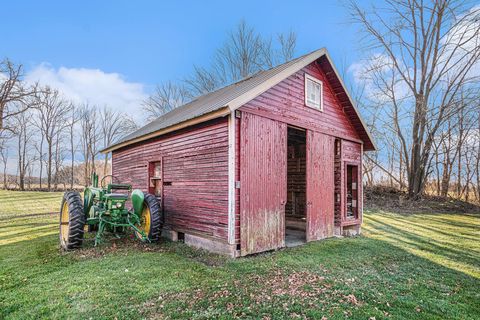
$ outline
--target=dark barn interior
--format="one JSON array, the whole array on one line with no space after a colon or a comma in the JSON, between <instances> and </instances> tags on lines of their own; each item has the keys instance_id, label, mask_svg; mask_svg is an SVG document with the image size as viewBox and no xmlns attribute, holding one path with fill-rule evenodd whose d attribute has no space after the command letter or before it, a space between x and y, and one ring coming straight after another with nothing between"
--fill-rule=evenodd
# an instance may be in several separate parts
<instances>
[{"instance_id":1,"label":"dark barn interior","mask_svg":"<svg viewBox=\"0 0 480 320\"><path fill-rule=\"evenodd\" d=\"M290 127L288 129L287 169L287 200L285 210L285 242L286 246L292 246L299 245L306 242L306 135L306 131Z\"/></svg>"}]
</instances>

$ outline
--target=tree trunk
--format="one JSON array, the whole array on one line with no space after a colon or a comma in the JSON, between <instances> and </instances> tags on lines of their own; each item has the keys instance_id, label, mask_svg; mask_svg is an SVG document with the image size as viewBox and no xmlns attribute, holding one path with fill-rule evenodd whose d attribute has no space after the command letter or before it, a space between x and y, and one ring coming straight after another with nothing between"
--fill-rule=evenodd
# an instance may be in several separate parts
<instances>
[{"instance_id":1,"label":"tree trunk","mask_svg":"<svg viewBox=\"0 0 480 320\"><path fill-rule=\"evenodd\" d=\"M51 141L47 141L48 145L48 154L47 173L47 190L50 191L51 191L52 176L52 143Z\"/></svg>"},{"instance_id":2,"label":"tree trunk","mask_svg":"<svg viewBox=\"0 0 480 320\"><path fill-rule=\"evenodd\" d=\"M43 133L41 137L41 138L39 154L39 162L40 166L39 175L39 186L40 190L42 189L42 185L43 167L43 144L44 138Z\"/></svg>"},{"instance_id":3,"label":"tree trunk","mask_svg":"<svg viewBox=\"0 0 480 320\"><path fill-rule=\"evenodd\" d=\"M6 190L7 190L7 175L6 171L7 167L7 163L5 161L3 169L3 189Z\"/></svg>"}]
</instances>

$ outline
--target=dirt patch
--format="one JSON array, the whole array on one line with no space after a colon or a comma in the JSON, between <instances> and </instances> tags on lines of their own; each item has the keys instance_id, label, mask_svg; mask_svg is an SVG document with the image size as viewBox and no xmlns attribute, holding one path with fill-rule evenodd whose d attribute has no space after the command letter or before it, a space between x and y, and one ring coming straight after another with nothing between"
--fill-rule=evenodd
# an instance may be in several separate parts
<instances>
[{"instance_id":1,"label":"dirt patch","mask_svg":"<svg viewBox=\"0 0 480 320\"><path fill-rule=\"evenodd\" d=\"M163 245L161 241L157 243L144 243L135 238L134 235L126 235L122 238L108 237L105 242L96 247L94 245L94 234L89 234L85 240L83 248L70 252L64 252L64 254L71 254L75 258L79 260L97 258L101 258L109 254L120 253L128 254L129 251L135 250L141 252L168 252L167 248Z\"/></svg>"},{"instance_id":2,"label":"dirt patch","mask_svg":"<svg viewBox=\"0 0 480 320\"><path fill-rule=\"evenodd\" d=\"M364 193L365 207L372 210L382 210L394 212L402 214L429 213L465 213L480 214L480 206L467 202L455 199L449 198L446 199L441 197L427 195L420 199L416 200L408 199L406 192L393 188L381 186L375 186L377 187L365 188Z\"/></svg>"},{"instance_id":3,"label":"dirt patch","mask_svg":"<svg viewBox=\"0 0 480 320\"><path fill-rule=\"evenodd\" d=\"M127 254L134 251L138 252L175 253L181 256L210 267L219 267L224 265L230 258L203 250L190 247L180 242L174 242L161 238L159 242L155 243L145 243L140 241L132 234L124 234L121 238L117 238L112 234L105 234L102 243L95 248L94 243L95 233L87 233L82 248L78 250L66 252L62 251L63 254L73 255L72 257L79 260L101 258L110 254Z\"/></svg>"}]
</instances>

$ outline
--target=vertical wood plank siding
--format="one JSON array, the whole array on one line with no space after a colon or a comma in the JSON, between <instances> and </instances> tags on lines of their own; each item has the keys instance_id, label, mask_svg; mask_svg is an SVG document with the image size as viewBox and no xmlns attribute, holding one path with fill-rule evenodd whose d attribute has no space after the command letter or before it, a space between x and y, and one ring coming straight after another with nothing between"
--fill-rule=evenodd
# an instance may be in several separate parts
<instances>
[{"instance_id":1,"label":"vertical wood plank siding","mask_svg":"<svg viewBox=\"0 0 480 320\"><path fill-rule=\"evenodd\" d=\"M286 188L286 172L287 128L286 124L251 114L243 113L241 121L241 164L242 162L240 195L241 201L241 254L243 255L275 249L283 247L285 243L285 206L287 193Z\"/></svg>"},{"instance_id":2,"label":"vertical wood plank siding","mask_svg":"<svg viewBox=\"0 0 480 320\"><path fill-rule=\"evenodd\" d=\"M163 159L164 201L165 227L178 231L210 237L227 243L228 231L228 127L226 118L208 122L208 123L135 145L124 148L113 152L112 171L123 182L130 183L134 187L147 192L149 180L147 167L149 162Z\"/></svg>"},{"instance_id":3,"label":"vertical wood plank siding","mask_svg":"<svg viewBox=\"0 0 480 320\"><path fill-rule=\"evenodd\" d=\"M240 111L262 116L267 118L341 139L342 146L347 144L347 148L353 146L359 150L361 141L359 136L342 106L342 104L335 94L327 72L333 72L330 70L323 70L321 66L314 62L289 77L241 107ZM305 106L305 75L306 73L322 81L323 83L323 99L324 107L323 112L309 107ZM238 178L244 165L237 155L237 172ZM236 212L240 212L240 195L237 189L236 198ZM239 137L239 129L237 129L237 154L238 156L241 144ZM236 241L239 242L239 233L236 229ZM237 123L237 128L241 127L239 122L243 121L243 117ZM332 198L334 193L332 180ZM343 164L342 167L341 177L343 177ZM236 225L240 226L240 221L237 221ZM332 163L332 178L334 169ZM343 201L344 192L342 192L342 203ZM333 148L331 154L333 162Z\"/></svg>"},{"instance_id":4,"label":"vertical wood plank siding","mask_svg":"<svg viewBox=\"0 0 480 320\"><path fill-rule=\"evenodd\" d=\"M330 136L309 130L307 132L307 232L306 236L308 241L313 241L333 236L334 226L334 138Z\"/></svg>"}]
</instances>

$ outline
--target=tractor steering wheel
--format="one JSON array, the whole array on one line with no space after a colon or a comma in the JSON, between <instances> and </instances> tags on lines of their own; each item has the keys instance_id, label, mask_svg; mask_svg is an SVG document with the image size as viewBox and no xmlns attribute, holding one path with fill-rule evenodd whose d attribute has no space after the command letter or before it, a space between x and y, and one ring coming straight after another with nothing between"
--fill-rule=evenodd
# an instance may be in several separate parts
<instances>
[{"instance_id":1,"label":"tractor steering wheel","mask_svg":"<svg viewBox=\"0 0 480 320\"><path fill-rule=\"evenodd\" d=\"M111 175L105 175L101 180L100 184L102 188L105 188L105 180L108 176L109 177L111 178L111 182L112 184L115 183L119 183L120 180L116 176L109 174Z\"/></svg>"}]
</instances>

